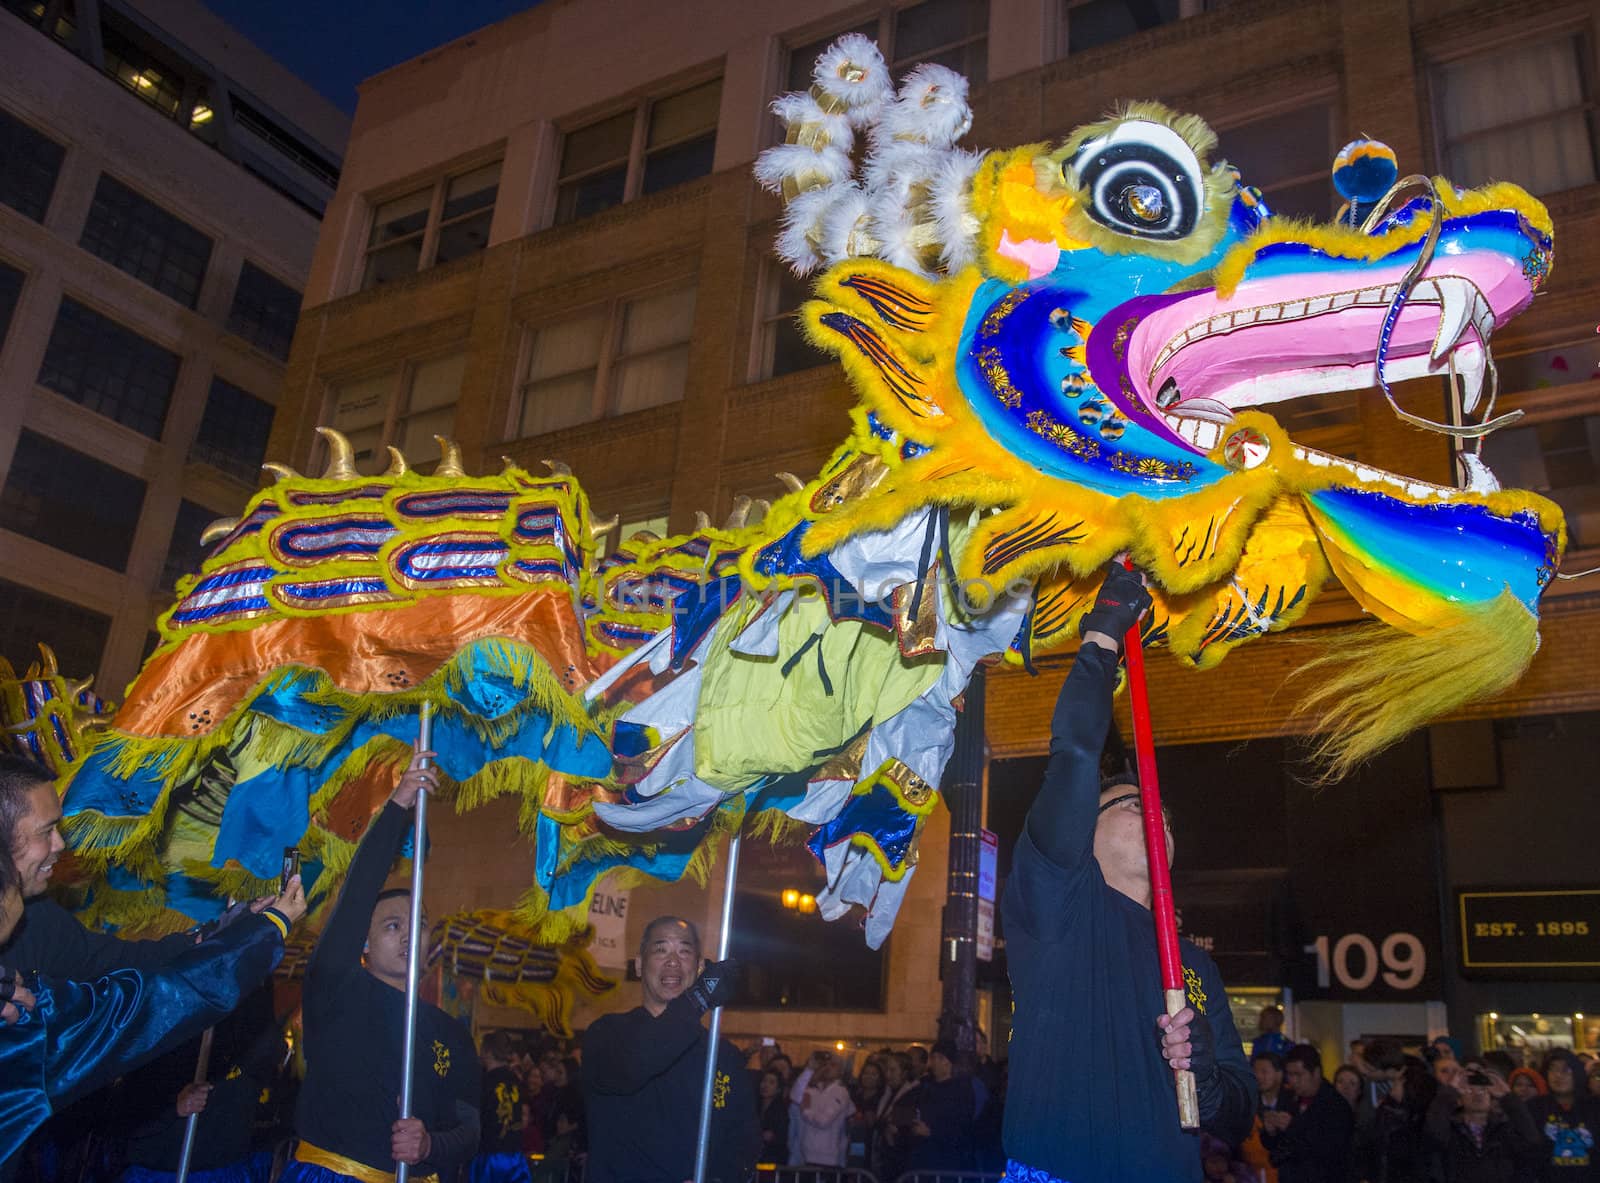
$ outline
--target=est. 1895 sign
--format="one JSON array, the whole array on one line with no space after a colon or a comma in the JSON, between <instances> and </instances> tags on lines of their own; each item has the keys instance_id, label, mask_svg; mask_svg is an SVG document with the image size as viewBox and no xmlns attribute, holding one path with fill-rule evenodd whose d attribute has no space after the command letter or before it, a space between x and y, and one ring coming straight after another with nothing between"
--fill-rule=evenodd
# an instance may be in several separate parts
<instances>
[{"instance_id":1,"label":"est. 1895 sign","mask_svg":"<svg viewBox=\"0 0 1600 1183\"><path fill-rule=\"evenodd\" d=\"M1463 976L1571 977L1593 975L1600 966L1600 888L1574 889L1484 890L1460 889L1457 906Z\"/></svg>"}]
</instances>

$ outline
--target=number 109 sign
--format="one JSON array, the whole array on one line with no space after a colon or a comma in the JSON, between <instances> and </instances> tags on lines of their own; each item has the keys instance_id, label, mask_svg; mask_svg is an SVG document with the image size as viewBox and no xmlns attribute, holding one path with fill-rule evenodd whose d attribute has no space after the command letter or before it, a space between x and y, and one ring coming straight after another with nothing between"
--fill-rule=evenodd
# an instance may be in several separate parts
<instances>
[{"instance_id":1,"label":"number 109 sign","mask_svg":"<svg viewBox=\"0 0 1600 1183\"><path fill-rule=\"evenodd\" d=\"M1426 947L1416 934L1401 931L1374 938L1363 933L1349 933L1336 937L1320 935L1303 951L1315 958L1317 988L1324 990L1336 987L1349 992L1366 992L1380 983L1392 991L1414 991L1424 980L1428 969Z\"/></svg>"}]
</instances>

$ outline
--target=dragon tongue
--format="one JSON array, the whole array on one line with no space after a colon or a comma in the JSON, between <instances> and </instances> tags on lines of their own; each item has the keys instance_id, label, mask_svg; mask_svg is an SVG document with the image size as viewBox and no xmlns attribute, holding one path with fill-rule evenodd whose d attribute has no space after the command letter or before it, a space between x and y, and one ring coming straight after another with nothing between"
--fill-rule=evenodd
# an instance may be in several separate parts
<instances>
[{"instance_id":1,"label":"dragon tongue","mask_svg":"<svg viewBox=\"0 0 1600 1183\"><path fill-rule=\"evenodd\" d=\"M1197 397L1185 399L1170 409L1169 413L1180 418L1196 419L1226 425L1232 421L1234 413L1231 408L1220 402L1210 399Z\"/></svg>"}]
</instances>

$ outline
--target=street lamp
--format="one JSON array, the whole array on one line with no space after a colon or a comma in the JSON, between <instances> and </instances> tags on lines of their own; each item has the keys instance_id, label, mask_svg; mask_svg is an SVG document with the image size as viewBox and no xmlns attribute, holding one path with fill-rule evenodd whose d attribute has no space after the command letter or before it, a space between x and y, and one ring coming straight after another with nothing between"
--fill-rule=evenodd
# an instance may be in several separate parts
<instances>
[{"instance_id":1,"label":"street lamp","mask_svg":"<svg viewBox=\"0 0 1600 1183\"><path fill-rule=\"evenodd\" d=\"M782 903L784 908L790 910L795 910L799 908L800 904L801 894L797 889L791 888L783 889L782 896Z\"/></svg>"}]
</instances>

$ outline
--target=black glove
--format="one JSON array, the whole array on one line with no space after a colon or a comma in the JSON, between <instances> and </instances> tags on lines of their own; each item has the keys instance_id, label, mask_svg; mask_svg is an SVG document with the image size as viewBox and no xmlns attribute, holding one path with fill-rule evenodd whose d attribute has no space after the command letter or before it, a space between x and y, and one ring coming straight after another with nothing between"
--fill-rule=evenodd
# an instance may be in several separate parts
<instances>
[{"instance_id":1,"label":"black glove","mask_svg":"<svg viewBox=\"0 0 1600 1183\"><path fill-rule=\"evenodd\" d=\"M1136 625L1142 613L1149 609L1152 603L1151 596L1136 573L1114 563L1109 569L1093 607L1081 619L1079 627L1080 638L1092 631L1097 631L1114 638L1121 644L1129 630Z\"/></svg>"},{"instance_id":2,"label":"black glove","mask_svg":"<svg viewBox=\"0 0 1600 1183\"><path fill-rule=\"evenodd\" d=\"M1207 1015L1196 1012L1189 1029L1189 1035L1191 1070L1198 1081L1209 1080L1217 1071L1214 1034Z\"/></svg>"},{"instance_id":3,"label":"black glove","mask_svg":"<svg viewBox=\"0 0 1600 1183\"><path fill-rule=\"evenodd\" d=\"M738 961L731 959L709 964L685 992L685 996L695 1005L699 1012L703 1014L714 1008L729 1005L737 999L740 973Z\"/></svg>"},{"instance_id":4,"label":"black glove","mask_svg":"<svg viewBox=\"0 0 1600 1183\"><path fill-rule=\"evenodd\" d=\"M196 943L201 943L209 939L238 920L251 913L249 900L244 900L231 906L216 918L193 929Z\"/></svg>"},{"instance_id":5,"label":"black glove","mask_svg":"<svg viewBox=\"0 0 1600 1183\"><path fill-rule=\"evenodd\" d=\"M21 984L20 977L12 970L0 965L0 1004L10 1001Z\"/></svg>"}]
</instances>

